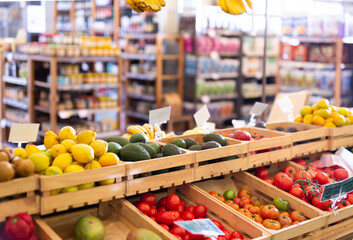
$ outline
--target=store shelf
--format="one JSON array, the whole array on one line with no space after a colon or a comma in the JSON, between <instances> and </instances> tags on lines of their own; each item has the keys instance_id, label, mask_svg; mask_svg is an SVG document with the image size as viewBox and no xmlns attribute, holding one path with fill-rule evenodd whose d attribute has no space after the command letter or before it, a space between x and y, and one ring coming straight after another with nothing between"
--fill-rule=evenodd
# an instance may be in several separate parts
<instances>
[{"instance_id":1,"label":"store shelf","mask_svg":"<svg viewBox=\"0 0 353 240\"><path fill-rule=\"evenodd\" d=\"M7 83L23 86L27 86L27 82L28 82L26 78L13 77L11 76L4 75L3 77L3 81Z\"/></svg>"},{"instance_id":2,"label":"store shelf","mask_svg":"<svg viewBox=\"0 0 353 240\"><path fill-rule=\"evenodd\" d=\"M199 78L208 79L213 79L215 80L225 78L237 78L239 76L237 72L236 74L235 72L233 73L215 73L203 74L199 74L198 76Z\"/></svg>"},{"instance_id":3,"label":"store shelf","mask_svg":"<svg viewBox=\"0 0 353 240\"><path fill-rule=\"evenodd\" d=\"M127 93L127 98L129 98L133 99L146 101L153 102L156 100L155 97L156 96L150 95L141 94L131 93Z\"/></svg>"},{"instance_id":4,"label":"store shelf","mask_svg":"<svg viewBox=\"0 0 353 240\"><path fill-rule=\"evenodd\" d=\"M138 60L156 60L156 55L154 54L140 54L136 53L138 54L130 53L123 53L119 56L123 59Z\"/></svg>"},{"instance_id":5,"label":"store shelf","mask_svg":"<svg viewBox=\"0 0 353 240\"><path fill-rule=\"evenodd\" d=\"M149 114L147 113L141 113L130 110L126 110L126 116L131 117L138 119L144 120L144 121L148 122L149 120Z\"/></svg>"},{"instance_id":6,"label":"store shelf","mask_svg":"<svg viewBox=\"0 0 353 240\"><path fill-rule=\"evenodd\" d=\"M175 60L179 59L179 55L169 54L165 54L167 55L162 55L162 59L165 60Z\"/></svg>"},{"instance_id":7,"label":"store shelf","mask_svg":"<svg viewBox=\"0 0 353 240\"><path fill-rule=\"evenodd\" d=\"M97 132L96 134L96 138L100 139L104 139L111 136L118 136L120 135L120 131L116 130L110 130L112 131L101 132Z\"/></svg>"},{"instance_id":8,"label":"store shelf","mask_svg":"<svg viewBox=\"0 0 353 240\"><path fill-rule=\"evenodd\" d=\"M164 75L162 76L162 80L175 80L179 78L179 75L175 75L177 74L173 75Z\"/></svg>"},{"instance_id":9,"label":"store shelf","mask_svg":"<svg viewBox=\"0 0 353 240\"><path fill-rule=\"evenodd\" d=\"M127 33L127 38L132 39L140 39L151 40L156 39L157 35L158 34L152 34L144 33L146 34L140 33L137 34L133 33L129 33L128 35Z\"/></svg>"},{"instance_id":10,"label":"store shelf","mask_svg":"<svg viewBox=\"0 0 353 240\"><path fill-rule=\"evenodd\" d=\"M88 91L96 89L107 89L118 88L120 84L116 83L95 83L93 84L76 84L68 85L70 84L61 85L57 85L57 90L60 91ZM35 81L35 86L41 87L44 88L50 88L50 83L48 83L41 81Z\"/></svg>"},{"instance_id":11,"label":"store shelf","mask_svg":"<svg viewBox=\"0 0 353 240\"><path fill-rule=\"evenodd\" d=\"M8 105L9 106L10 106L24 110L28 110L28 104L24 102L18 101L10 98L4 97L3 100L4 104Z\"/></svg>"},{"instance_id":12,"label":"store shelf","mask_svg":"<svg viewBox=\"0 0 353 240\"><path fill-rule=\"evenodd\" d=\"M283 36L282 39L283 42L294 42L292 41L307 43L335 43L341 38L327 37L319 37L301 36L297 37L287 36Z\"/></svg>"},{"instance_id":13,"label":"store shelf","mask_svg":"<svg viewBox=\"0 0 353 240\"><path fill-rule=\"evenodd\" d=\"M105 62L117 62L118 56L90 56L70 57L58 57L54 56L36 55L30 55L30 58L35 61L40 61L47 62L51 60L52 58L56 57L58 62L67 63L71 63L90 62L100 62L98 61Z\"/></svg>"},{"instance_id":14,"label":"store shelf","mask_svg":"<svg viewBox=\"0 0 353 240\"><path fill-rule=\"evenodd\" d=\"M311 62L293 61L280 61L279 64L280 67L289 68L294 68L313 69L333 69L335 68L335 64L331 63L325 63ZM348 64L347 66L349 66Z\"/></svg>"},{"instance_id":15,"label":"store shelf","mask_svg":"<svg viewBox=\"0 0 353 240\"><path fill-rule=\"evenodd\" d=\"M259 54L244 54L244 57L253 58L262 58L264 57L263 53ZM268 59L269 58L273 58L278 57L278 54L267 54Z\"/></svg>"},{"instance_id":16,"label":"store shelf","mask_svg":"<svg viewBox=\"0 0 353 240\"><path fill-rule=\"evenodd\" d=\"M58 110L58 116L62 119L66 119L71 117L72 116L78 116L81 118L83 118L93 114L108 112L115 112L120 111L120 108L116 107L112 108L100 108L86 109L82 109L62 110ZM46 113L50 113L50 109L49 109L45 107L36 105L35 108L36 111L38 111Z\"/></svg>"},{"instance_id":17,"label":"store shelf","mask_svg":"<svg viewBox=\"0 0 353 240\"><path fill-rule=\"evenodd\" d=\"M28 56L26 54L18 53L8 52L4 52L4 56L9 59L12 59L16 61L26 61L28 60Z\"/></svg>"},{"instance_id":18,"label":"store shelf","mask_svg":"<svg viewBox=\"0 0 353 240\"><path fill-rule=\"evenodd\" d=\"M236 94L225 94L227 95L213 96L207 96L207 95L199 97L199 101L200 100L203 102L215 101L226 100L231 100L236 98L239 96Z\"/></svg>"},{"instance_id":19,"label":"store shelf","mask_svg":"<svg viewBox=\"0 0 353 240\"><path fill-rule=\"evenodd\" d=\"M156 74L143 74L127 72L126 71L125 76L126 78L142 80L147 81L155 81L156 77Z\"/></svg>"},{"instance_id":20,"label":"store shelf","mask_svg":"<svg viewBox=\"0 0 353 240\"><path fill-rule=\"evenodd\" d=\"M290 86L281 86L280 89L280 91L285 92L293 92L305 90L311 91L314 95L324 96L327 97L331 97L333 96L333 92L329 90L311 89L298 87Z\"/></svg>"}]
</instances>

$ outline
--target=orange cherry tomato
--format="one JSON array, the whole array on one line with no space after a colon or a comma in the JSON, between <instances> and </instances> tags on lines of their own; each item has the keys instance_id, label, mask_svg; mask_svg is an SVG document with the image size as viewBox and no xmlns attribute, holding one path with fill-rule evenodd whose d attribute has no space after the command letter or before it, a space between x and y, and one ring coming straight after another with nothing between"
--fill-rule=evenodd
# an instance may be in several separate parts
<instances>
[{"instance_id":1,"label":"orange cherry tomato","mask_svg":"<svg viewBox=\"0 0 353 240\"><path fill-rule=\"evenodd\" d=\"M243 214L248 217L252 216L251 215L250 211L246 209L242 208L238 210L241 214Z\"/></svg>"},{"instance_id":2,"label":"orange cherry tomato","mask_svg":"<svg viewBox=\"0 0 353 240\"><path fill-rule=\"evenodd\" d=\"M260 211L260 215L265 219L274 219L274 220L278 218L279 216L279 210L273 205L266 205L262 207Z\"/></svg>"},{"instance_id":3,"label":"orange cherry tomato","mask_svg":"<svg viewBox=\"0 0 353 240\"><path fill-rule=\"evenodd\" d=\"M272 229L277 230L281 229L281 225L278 221L271 219L265 219L262 223L263 226L269 229Z\"/></svg>"},{"instance_id":4,"label":"orange cherry tomato","mask_svg":"<svg viewBox=\"0 0 353 240\"><path fill-rule=\"evenodd\" d=\"M242 189L238 192L237 196L240 198L245 198L250 199L251 197L250 192L246 189Z\"/></svg>"},{"instance_id":5,"label":"orange cherry tomato","mask_svg":"<svg viewBox=\"0 0 353 240\"><path fill-rule=\"evenodd\" d=\"M219 196L218 195L218 193L214 191L212 191L208 193L215 197Z\"/></svg>"},{"instance_id":6,"label":"orange cherry tomato","mask_svg":"<svg viewBox=\"0 0 353 240\"><path fill-rule=\"evenodd\" d=\"M251 214L250 217L251 219L259 223L262 223L263 222L263 218L258 214Z\"/></svg>"},{"instance_id":7,"label":"orange cherry tomato","mask_svg":"<svg viewBox=\"0 0 353 240\"><path fill-rule=\"evenodd\" d=\"M304 214L304 213L298 211L294 211L290 214L290 217L294 223L296 221L301 221L299 222L303 221L307 220L307 219Z\"/></svg>"},{"instance_id":8,"label":"orange cherry tomato","mask_svg":"<svg viewBox=\"0 0 353 240\"><path fill-rule=\"evenodd\" d=\"M265 204L264 200L259 197L254 197L254 196L250 198L250 203L254 205L259 207Z\"/></svg>"},{"instance_id":9,"label":"orange cherry tomato","mask_svg":"<svg viewBox=\"0 0 353 240\"><path fill-rule=\"evenodd\" d=\"M281 225L281 226L290 225L292 224L292 222L291 218L285 215L281 215L283 216L279 216L277 220Z\"/></svg>"}]
</instances>

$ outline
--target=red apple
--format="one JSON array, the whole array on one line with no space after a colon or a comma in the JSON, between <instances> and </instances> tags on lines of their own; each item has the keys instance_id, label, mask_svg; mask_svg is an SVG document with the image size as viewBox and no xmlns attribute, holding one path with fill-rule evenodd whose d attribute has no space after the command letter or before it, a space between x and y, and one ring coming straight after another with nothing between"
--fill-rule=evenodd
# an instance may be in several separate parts
<instances>
[{"instance_id":1,"label":"red apple","mask_svg":"<svg viewBox=\"0 0 353 240\"><path fill-rule=\"evenodd\" d=\"M245 141L250 141L252 138L251 134L249 132L241 130L237 130L233 135L233 138L238 140Z\"/></svg>"}]
</instances>

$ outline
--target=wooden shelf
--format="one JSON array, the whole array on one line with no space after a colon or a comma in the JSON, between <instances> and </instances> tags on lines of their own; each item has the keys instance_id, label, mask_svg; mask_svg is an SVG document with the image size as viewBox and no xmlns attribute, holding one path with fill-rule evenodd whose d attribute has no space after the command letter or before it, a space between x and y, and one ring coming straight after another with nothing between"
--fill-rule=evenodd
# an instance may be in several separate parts
<instances>
[{"instance_id":1,"label":"wooden shelf","mask_svg":"<svg viewBox=\"0 0 353 240\"><path fill-rule=\"evenodd\" d=\"M152 95L138 94L132 93L128 93L126 94L127 98L129 98L133 99L146 101L153 102L156 100L154 96Z\"/></svg>"},{"instance_id":2,"label":"wooden shelf","mask_svg":"<svg viewBox=\"0 0 353 240\"><path fill-rule=\"evenodd\" d=\"M15 100L10 98L4 97L3 100L4 104L5 104L12 107L18 108L22 110L28 110L28 103L23 102Z\"/></svg>"},{"instance_id":3,"label":"wooden shelf","mask_svg":"<svg viewBox=\"0 0 353 240\"><path fill-rule=\"evenodd\" d=\"M132 53L123 53L119 56L123 59L138 60L148 60L152 61L156 60L156 55L154 54L148 54Z\"/></svg>"},{"instance_id":4,"label":"wooden shelf","mask_svg":"<svg viewBox=\"0 0 353 240\"><path fill-rule=\"evenodd\" d=\"M179 77L179 75L163 75L162 78L162 80L177 80Z\"/></svg>"},{"instance_id":5,"label":"wooden shelf","mask_svg":"<svg viewBox=\"0 0 353 240\"><path fill-rule=\"evenodd\" d=\"M146 121L147 123L149 120L149 114L147 113L141 113L130 110L126 110L126 114L127 116L142 120Z\"/></svg>"},{"instance_id":6,"label":"wooden shelf","mask_svg":"<svg viewBox=\"0 0 353 240\"><path fill-rule=\"evenodd\" d=\"M142 80L147 81L155 81L156 77L156 74L144 74L136 73L126 72L125 75L126 78Z\"/></svg>"},{"instance_id":7,"label":"wooden shelf","mask_svg":"<svg viewBox=\"0 0 353 240\"><path fill-rule=\"evenodd\" d=\"M299 87L289 86L281 86L280 89L280 91L287 92L293 92L305 90L311 91L314 95L324 96L327 97L331 97L333 96L333 92L330 90L329 90L311 89Z\"/></svg>"},{"instance_id":8,"label":"wooden shelf","mask_svg":"<svg viewBox=\"0 0 353 240\"><path fill-rule=\"evenodd\" d=\"M69 85L71 84L59 85L57 86L57 90L60 91L89 91L97 89L107 89L118 88L120 84L116 83L98 83L90 84L86 83L88 84L75 84ZM35 81L35 86L41 87L44 88L50 88L50 83L48 83L40 81Z\"/></svg>"},{"instance_id":9,"label":"wooden shelf","mask_svg":"<svg viewBox=\"0 0 353 240\"><path fill-rule=\"evenodd\" d=\"M27 86L27 82L28 82L26 78L13 77L11 76L4 75L3 77L3 81L7 83L14 84L14 85Z\"/></svg>"}]
</instances>

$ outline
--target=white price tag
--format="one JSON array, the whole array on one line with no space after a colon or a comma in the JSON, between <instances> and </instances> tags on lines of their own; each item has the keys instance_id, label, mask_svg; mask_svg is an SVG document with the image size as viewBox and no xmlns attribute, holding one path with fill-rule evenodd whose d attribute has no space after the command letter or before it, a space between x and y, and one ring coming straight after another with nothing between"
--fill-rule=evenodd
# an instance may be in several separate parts
<instances>
[{"instance_id":1,"label":"white price tag","mask_svg":"<svg viewBox=\"0 0 353 240\"><path fill-rule=\"evenodd\" d=\"M196 123L198 127L201 127L209 120L210 116L209 109L208 111L207 105L205 105L199 109L194 115L194 118Z\"/></svg>"},{"instance_id":2,"label":"white price tag","mask_svg":"<svg viewBox=\"0 0 353 240\"><path fill-rule=\"evenodd\" d=\"M16 143L35 142L37 139L38 132L39 128L39 124L23 124L13 123L11 126L9 136L9 142Z\"/></svg>"},{"instance_id":3,"label":"white price tag","mask_svg":"<svg viewBox=\"0 0 353 240\"><path fill-rule=\"evenodd\" d=\"M183 228L189 232L195 235L202 235L210 237L225 236L224 232L219 229L210 219L193 219L195 220L187 221L176 221L173 223Z\"/></svg>"},{"instance_id":4,"label":"white price tag","mask_svg":"<svg viewBox=\"0 0 353 240\"><path fill-rule=\"evenodd\" d=\"M280 108L283 113L288 113L292 112L293 107L294 107L292 103L292 102L288 96L284 96L280 98L281 99L276 100L276 102Z\"/></svg>"},{"instance_id":5,"label":"white price tag","mask_svg":"<svg viewBox=\"0 0 353 240\"><path fill-rule=\"evenodd\" d=\"M243 120L237 120L233 119L232 122L233 127L236 128L240 128L246 126L246 122Z\"/></svg>"},{"instance_id":6,"label":"white price tag","mask_svg":"<svg viewBox=\"0 0 353 240\"><path fill-rule=\"evenodd\" d=\"M250 111L250 115L254 115L257 116L262 114L264 110L268 107L268 104L267 104L260 102L256 102L253 107L252 107Z\"/></svg>"},{"instance_id":7,"label":"white price tag","mask_svg":"<svg viewBox=\"0 0 353 240\"><path fill-rule=\"evenodd\" d=\"M214 131L216 128L216 123L212 122L207 122L208 129L211 131Z\"/></svg>"},{"instance_id":8,"label":"white price tag","mask_svg":"<svg viewBox=\"0 0 353 240\"><path fill-rule=\"evenodd\" d=\"M149 111L149 124L152 125L165 123L170 120L170 118L171 106L167 106L169 107L166 107Z\"/></svg>"}]
</instances>

